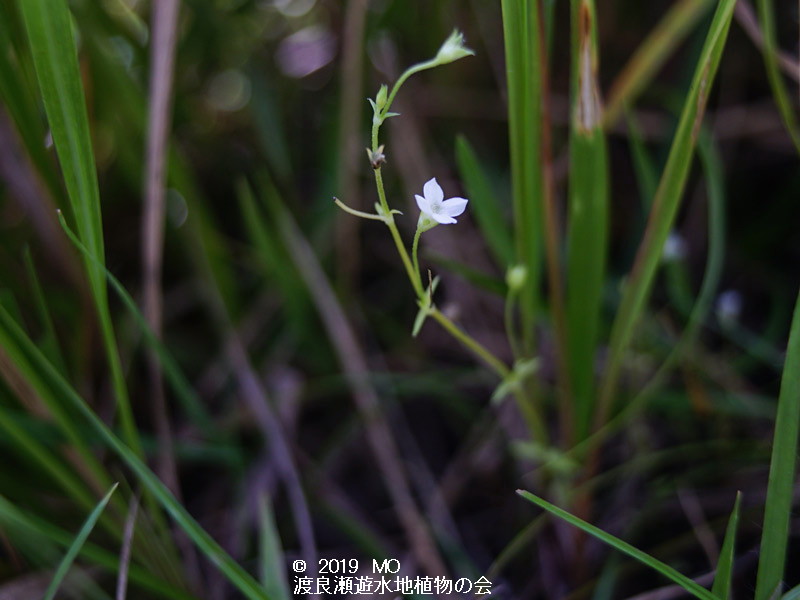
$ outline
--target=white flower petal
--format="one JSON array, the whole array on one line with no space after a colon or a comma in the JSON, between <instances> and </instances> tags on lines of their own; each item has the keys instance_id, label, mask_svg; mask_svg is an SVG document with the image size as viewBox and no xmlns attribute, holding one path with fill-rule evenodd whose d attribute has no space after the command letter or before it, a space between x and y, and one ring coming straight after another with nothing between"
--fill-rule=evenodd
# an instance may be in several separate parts
<instances>
[{"instance_id":1,"label":"white flower petal","mask_svg":"<svg viewBox=\"0 0 800 600\"><path fill-rule=\"evenodd\" d=\"M465 210L468 200L460 197L455 197L445 200L442 204L442 212L448 216L453 217L461 215Z\"/></svg>"},{"instance_id":2,"label":"white flower petal","mask_svg":"<svg viewBox=\"0 0 800 600\"><path fill-rule=\"evenodd\" d=\"M415 198L419 208L421 212L428 214L432 214L432 212L429 201L425 198L421 196L415 194Z\"/></svg>"},{"instance_id":3,"label":"white flower petal","mask_svg":"<svg viewBox=\"0 0 800 600\"><path fill-rule=\"evenodd\" d=\"M442 189L436 180L436 178L433 178L424 184L423 189L424 196L431 206L442 202L444 195Z\"/></svg>"},{"instance_id":4,"label":"white flower petal","mask_svg":"<svg viewBox=\"0 0 800 600\"><path fill-rule=\"evenodd\" d=\"M439 213L434 213L430 215L436 221L441 224L454 224L458 222L453 218L441 212Z\"/></svg>"}]
</instances>

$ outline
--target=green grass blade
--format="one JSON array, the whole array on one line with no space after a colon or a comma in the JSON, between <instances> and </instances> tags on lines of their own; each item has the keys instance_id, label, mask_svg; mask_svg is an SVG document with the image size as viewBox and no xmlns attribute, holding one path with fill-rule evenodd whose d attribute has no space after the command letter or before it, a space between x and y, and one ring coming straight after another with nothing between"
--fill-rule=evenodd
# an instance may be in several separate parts
<instances>
[{"instance_id":1,"label":"green grass blade","mask_svg":"<svg viewBox=\"0 0 800 600\"><path fill-rule=\"evenodd\" d=\"M784 595L781 600L800 600L800 585L798 585Z\"/></svg>"},{"instance_id":2,"label":"green grass blade","mask_svg":"<svg viewBox=\"0 0 800 600\"><path fill-rule=\"evenodd\" d=\"M628 132L628 139L634 172L645 212L649 211L658 186L658 170L645 145L641 130L635 116L630 111L626 115L626 124Z\"/></svg>"},{"instance_id":3,"label":"green grass blade","mask_svg":"<svg viewBox=\"0 0 800 600\"><path fill-rule=\"evenodd\" d=\"M517 263L526 267L528 277L520 294L520 313L523 339L529 350L533 343L535 314L542 304L539 289L542 273L543 237L542 225L543 171L541 161L542 130L541 121L542 103L540 91L542 82L538 3L534 0L503 0L502 5L508 93L509 138L511 159L514 235Z\"/></svg>"},{"instance_id":4,"label":"green grass blade","mask_svg":"<svg viewBox=\"0 0 800 600\"><path fill-rule=\"evenodd\" d=\"M770 600L775 590L780 588L784 572L792 506L798 447L798 434L800 430L800 294L798 294L790 332L778 404L769 477L755 597L755 600Z\"/></svg>"},{"instance_id":5,"label":"green grass blade","mask_svg":"<svg viewBox=\"0 0 800 600\"><path fill-rule=\"evenodd\" d=\"M611 88L604 116L604 127L608 128L614 125L627 105L632 106L639 95L652 80L658 70L692 29L712 3L713 0L681 0L672 5L669 11L638 48L616 79Z\"/></svg>"},{"instance_id":6,"label":"green grass blade","mask_svg":"<svg viewBox=\"0 0 800 600\"><path fill-rule=\"evenodd\" d=\"M96 523L118 485L115 483L106 495L97 505L86 520L59 565L48 587L44 596L44 600L53 600L63 580L86 540L93 529Z\"/></svg>"},{"instance_id":7,"label":"green grass blade","mask_svg":"<svg viewBox=\"0 0 800 600\"><path fill-rule=\"evenodd\" d=\"M79 505L87 508L92 506L94 501L93 496L86 487L63 462L56 458L50 450L44 446L42 439L34 434L28 432L25 427L14 420L10 412L6 407L0 406L0 429L4 434L4 440L12 444L29 461L33 464L38 464L46 474L50 477Z\"/></svg>"},{"instance_id":8,"label":"green grass blade","mask_svg":"<svg viewBox=\"0 0 800 600\"><path fill-rule=\"evenodd\" d=\"M247 572L227 554L221 546L211 537L176 499L169 490L133 451L121 441L45 358L40 351L10 317L4 308L0 305L0 344L11 353L25 358L41 376L31 383L36 387L38 392L57 394L75 413L82 416L94 431L119 458L126 463L143 485L173 518L211 563L215 565L230 582L248 599L269 600L269 596Z\"/></svg>"},{"instance_id":9,"label":"green grass blade","mask_svg":"<svg viewBox=\"0 0 800 600\"><path fill-rule=\"evenodd\" d=\"M498 264L505 269L514 262L514 250L511 234L500 204L500 200L497 193L493 191L488 179L471 145L463 136L459 136L456 141L456 156L460 174L466 188L467 196L471 202L470 206L481 232Z\"/></svg>"},{"instance_id":10,"label":"green grass blade","mask_svg":"<svg viewBox=\"0 0 800 600\"><path fill-rule=\"evenodd\" d=\"M714 581L712 588L712 594L721 600L728 600L730 596L733 567L735 555L735 540L738 526L740 507L741 494L739 491L736 496L734 507L729 520L719 558Z\"/></svg>"},{"instance_id":11,"label":"green grass blade","mask_svg":"<svg viewBox=\"0 0 800 600\"><path fill-rule=\"evenodd\" d=\"M81 240L95 257L103 262L104 250L99 192L85 100L83 94L70 12L66 0L19 0L18 5L26 28L42 98ZM111 377L125 440L141 456L141 449L121 366L110 314L103 271L88 260L86 264L111 372Z\"/></svg>"},{"instance_id":12,"label":"green grass blade","mask_svg":"<svg viewBox=\"0 0 800 600\"><path fill-rule=\"evenodd\" d=\"M569 186L569 221L566 312L568 360L571 389L575 404L575 439L583 439L589 433L594 403L595 352L599 335L602 299L606 265L609 211L608 206L609 187L607 149L601 121L601 111L597 78L598 53L594 3L587 0L574 0L573 5L573 29L577 29L572 65L577 77L575 81L573 112L571 123Z\"/></svg>"},{"instance_id":13,"label":"green grass blade","mask_svg":"<svg viewBox=\"0 0 800 600\"><path fill-rule=\"evenodd\" d=\"M704 600L718 600L713 594L673 568L629 544L582 520L529 492L519 489L517 493L527 500L572 525L582 530L615 549L631 557L653 569L678 585L697 598Z\"/></svg>"},{"instance_id":14,"label":"green grass blade","mask_svg":"<svg viewBox=\"0 0 800 600\"><path fill-rule=\"evenodd\" d=\"M106 278L125 306L131 314L142 332L145 343L150 351L154 352L158 359L165 376L180 403L192 422L199 427L209 439L219 438L211 417L200 398L196 394L177 363L164 344L154 332L130 295L119 280L98 260L90 254L87 248L67 225L63 216L60 212L58 217L62 227L70 240L83 255L86 260L101 268Z\"/></svg>"},{"instance_id":15,"label":"green grass blade","mask_svg":"<svg viewBox=\"0 0 800 600\"><path fill-rule=\"evenodd\" d=\"M653 204L644 238L639 248L634 266L624 291L611 333L608 364L601 380L595 422L595 428L603 424L612 408L612 399L615 395L622 364L636 324L644 309L660 260L664 243L674 223L691 164L697 137L709 94L721 57L733 14L735 0L720 0L700 57Z\"/></svg>"},{"instance_id":16,"label":"green grass blade","mask_svg":"<svg viewBox=\"0 0 800 600\"><path fill-rule=\"evenodd\" d=\"M768 78L771 89L782 119L796 149L800 154L800 130L797 119L794 113L791 100L778 66L775 15L775 9L772 0L757 0L758 15L763 35L763 55Z\"/></svg>"},{"instance_id":17,"label":"green grass blade","mask_svg":"<svg viewBox=\"0 0 800 600\"><path fill-rule=\"evenodd\" d=\"M66 364L59 345L53 322L45 295L39 280L29 247L26 247L24 253L24 262L32 291L43 332L40 345L52 363L60 369L62 373L67 374Z\"/></svg>"},{"instance_id":18,"label":"green grass blade","mask_svg":"<svg viewBox=\"0 0 800 600\"><path fill-rule=\"evenodd\" d=\"M13 505L4 497L0 495L0 523L9 528L15 528L26 541L31 540L39 546L47 542L69 549L75 538L72 534L37 517L24 512ZM154 576L150 570L137 565L130 565L129 579L145 589L166 600L196 600L196 596L191 596L184 591L171 586ZM113 573L117 571L119 563L118 555L87 542L81 547L80 556L89 562Z\"/></svg>"},{"instance_id":19,"label":"green grass blade","mask_svg":"<svg viewBox=\"0 0 800 600\"><path fill-rule=\"evenodd\" d=\"M291 600L287 584L282 547L279 533L274 518L272 507L268 497L265 493L261 498L259 509L260 534L259 538L260 556L260 579L270 597L276 600Z\"/></svg>"},{"instance_id":20,"label":"green grass blade","mask_svg":"<svg viewBox=\"0 0 800 600\"><path fill-rule=\"evenodd\" d=\"M270 221L256 203L252 190L243 179L237 186L237 195L244 224L248 232L251 243L256 251L258 261L262 266L267 279L272 280L282 294L288 322L297 338L304 339L311 331L310 307L303 283L294 269L290 257L280 242L276 233L269 225Z\"/></svg>"}]
</instances>

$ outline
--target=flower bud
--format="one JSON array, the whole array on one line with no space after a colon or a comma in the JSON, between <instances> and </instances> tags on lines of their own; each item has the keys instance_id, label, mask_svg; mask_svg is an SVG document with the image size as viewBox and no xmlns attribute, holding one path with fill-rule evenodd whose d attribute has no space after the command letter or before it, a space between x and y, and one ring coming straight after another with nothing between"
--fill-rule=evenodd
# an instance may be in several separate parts
<instances>
[{"instance_id":1,"label":"flower bud","mask_svg":"<svg viewBox=\"0 0 800 600\"><path fill-rule=\"evenodd\" d=\"M515 292L519 291L524 285L527 278L527 268L523 265L515 265L508 269L506 276L506 283L510 291Z\"/></svg>"},{"instance_id":2,"label":"flower bud","mask_svg":"<svg viewBox=\"0 0 800 600\"><path fill-rule=\"evenodd\" d=\"M442 45L435 58L435 62L440 65L449 63L471 55L475 55L474 51L464 46L464 37L462 33L455 29L452 33Z\"/></svg>"},{"instance_id":3,"label":"flower bud","mask_svg":"<svg viewBox=\"0 0 800 600\"><path fill-rule=\"evenodd\" d=\"M388 97L388 88L385 84L380 87L379 91L376 96L375 101L375 106L378 113L383 110L386 104Z\"/></svg>"}]
</instances>

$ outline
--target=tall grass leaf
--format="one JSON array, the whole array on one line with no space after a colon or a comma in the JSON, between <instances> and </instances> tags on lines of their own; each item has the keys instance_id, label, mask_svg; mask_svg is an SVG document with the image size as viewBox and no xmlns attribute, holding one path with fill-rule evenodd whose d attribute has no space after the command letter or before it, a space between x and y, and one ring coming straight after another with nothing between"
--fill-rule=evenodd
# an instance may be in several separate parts
<instances>
[{"instance_id":1,"label":"tall grass leaf","mask_svg":"<svg viewBox=\"0 0 800 600\"><path fill-rule=\"evenodd\" d=\"M105 496L97 505L87 518L58 567L44 595L44 600L53 600L63 580L86 540L93 529L96 523L118 485L116 482Z\"/></svg>"},{"instance_id":2,"label":"tall grass leaf","mask_svg":"<svg viewBox=\"0 0 800 600\"><path fill-rule=\"evenodd\" d=\"M602 113L597 78L598 61L597 38L594 3L586 0L573 0L573 21L577 39L573 49L572 67L577 76L574 81L570 144L569 205L566 314L568 361L571 389L575 404L575 435L582 440L589 432L594 402L595 355L599 332L606 263L609 213L608 204L609 189L607 149L601 122Z\"/></svg>"},{"instance_id":3,"label":"tall grass leaf","mask_svg":"<svg viewBox=\"0 0 800 600\"><path fill-rule=\"evenodd\" d=\"M177 363L164 344L154 332L141 312L133 299L121 283L106 267L90 254L87 248L67 225L63 216L60 212L58 217L62 227L70 240L84 256L86 260L101 268L108 281L136 322L142 333L149 350L155 353L167 380L190 420L201 429L208 439L218 439L219 435L211 417L202 401L196 394Z\"/></svg>"},{"instance_id":4,"label":"tall grass leaf","mask_svg":"<svg viewBox=\"0 0 800 600\"><path fill-rule=\"evenodd\" d=\"M4 441L12 445L33 465L38 465L55 482L79 505L88 509L94 502L93 496L86 487L63 462L56 458L50 450L44 445L44 441L41 437L27 431L27 428L14 420L10 410L0 405L0 429L3 433Z\"/></svg>"},{"instance_id":5,"label":"tall grass leaf","mask_svg":"<svg viewBox=\"0 0 800 600\"><path fill-rule=\"evenodd\" d=\"M278 287L283 297L287 318L299 340L311 332L310 308L303 284L295 270L288 254L274 232L269 226L269 220L257 205L252 190L248 184L242 180L237 185L237 195L244 224L248 232L250 240L257 253L257 257L264 270L264 275Z\"/></svg>"},{"instance_id":6,"label":"tall grass leaf","mask_svg":"<svg viewBox=\"0 0 800 600\"><path fill-rule=\"evenodd\" d=\"M67 374L66 364L59 345L53 322L45 295L40 283L30 250L30 246L26 246L23 255L23 259L31 288L33 292L34 301L43 331L40 345L51 362L60 369L62 373Z\"/></svg>"},{"instance_id":7,"label":"tall grass leaf","mask_svg":"<svg viewBox=\"0 0 800 600\"><path fill-rule=\"evenodd\" d=\"M262 493L258 507L259 529L260 579L272 599L279 600L291 600L287 583L283 551L280 536L275 521L271 503L267 495Z\"/></svg>"},{"instance_id":8,"label":"tall grass leaf","mask_svg":"<svg viewBox=\"0 0 800 600\"><path fill-rule=\"evenodd\" d=\"M496 191L493 191L489 181L471 145L462 135L456 139L456 156L460 175L464 183L471 207L481 232L498 264L505 269L514 262L514 249L511 234L501 206L501 200Z\"/></svg>"},{"instance_id":9,"label":"tall grass leaf","mask_svg":"<svg viewBox=\"0 0 800 600\"><path fill-rule=\"evenodd\" d=\"M777 411L767 493L755 596L755 600L771 600L773 592L782 585L790 527L798 447L798 434L800 430L800 294L798 294L790 331Z\"/></svg>"},{"instance_id":10,"label":"tall grass leaf","mask_svg":"<svg viewBox=\"0 0 800 600\"><path fill-rule=\"evenodd\" d=\"M615 124L625 107L632 106L639 95L652 80L658 70L692 29L714 0L681 0L674 3L664 17L638 48L613 83L609 93L609 98L604 115L604 128L609 128Z\"/></svg>"},{"instance_id":11,"label":"tall grass leaf","mask_svg":"<svg viewBox=\"0 0 800 600\"><path fill-rule=\"evenodd\" d=\"M612 408L612 400L615 396L622 364L636 324L644 309L662 253L663 246L669 233L673 226L690 168L697 138L709 95L725 44L735 5L735 0L720 0L704 44L671 147L668 159L658 187L643 240L639 248L629 279L624 288L623 295L612 327L608 363L602 378L598 395L598 404L595 416L595 427L601 426Z\"/></svg>"},{"instance_id":12,"label":"tall grass leaf","mask_svg":"<svg viewBox=\"0 0 800 600\"><path fill-rule=\"evenodd\" d=\"M39 545L49 542L68 549L74 541L74 535L38 517L24 512L10 503L5 497L0 496L0 521L5 527L19 531L19 535ZM132 582L159 597L169 600L196 600L196 597L169 585L155 576L147 569L137 565L131 565L129 574ZM119 564L119 556L87 541L80 549L80 556L88 562L112 573L116 572ZM9 536L14 539L16 535Z\"/></svg>"},{"instance_id":13,"label":"tall grass leaf","mask_svg":"<svg viewBox=\"0 0 800 600\"><path fill-rule=\"evenodd\" d=\"M648 152L638 123L635 116L629 111L626 116L627 137L635 175L640 193L644 210L649 211L658 186L658 170L654 161Z\"/></svg>"},{"instance_id":14,"label":"tall grass leaf","mask_svg":"<svg viewBox=\"0 0 800 600\"><path fill-rule=\"evenodd\" d=\"M520 311L523 340L530 351L533 341L535 316L540 307L541 301L539 289L542 271L543 237L542 225L543 171L541 160L542 128L541 122L542 102L540 91L542 80L542 64L538 4L537 0L502 0L502 7L507 79L509 134L513 204L514 237L517 263L525 266L528 275L524 286L520 293Z\"/></svg>"},{"instance_id":15,"label":"tall grass leaf","mask_svg":"<svg viewBox=\"0 0 800 600\"><path fill-rule=\"evenodd\" d=\"M733 567L735 556L735 542L738 526L741 496L741 492L737 492L735 503L728 524L716 569L716 572L712 589L712 593L721 600L729 600L731 591L731 583L733 572Z\"/></svg>"},{"instance_id":16,"label":"tall grass leaf","mask_svg":"<svg viewBox=\"0 0 800 600\"><path fill-rule=\"evenodd\" d=\"M17 0L26 28L42 98L81 240L101 264L105 261L99 192L85 100L83 93L71 17L66 0ZM141 456L141 449L122 370L109 309L104 274L98 266L87 260L86 265L102 332L123 431L127 443Z\"/></svg>"},{"instance_id":17,"label":"tall grass leaf","mask_svg":"<svg viewBox=\"0 0 800 600\"><path fill-rule=\"evenodd\" d=\"M0 5L0 52L4 59L0 61L0 99L11 117L29 156L47 185L51 193L58 194L58 188L44 142L46 132L37 111L37 103L32 91L30 83L12 38L12 33L21 25L13 3L3 1Z\"/></svg>"},{"instance_id":18,"label":"tall grass leaf","mask_svg":"<svg viewBox=\"0 0 800 600\"><path fill-rule=\"evenodd\" d=\"M781 600L800 600L800 584L782 596Z\"/></svg>"},{"instance_id":19,"label":"tall grass leaf","mask_svg":"<svg viewBox=\"0 0 800 600\"><path fill-rule=\"evenodd\" d=\"M119 439L46 359L35 345L13 321L4 309L0 306L0 344L11 353L24 357L40 375L33 383L39 392L55 393L67 404L74 413L84 418L92 429L104 442L131 470L143 485L164 508L210 562L248 599L269 600L269 596L247 572L227 554L223 548L203 529L169 490L135 453Z\"/></svg>"},{"instance_id":20,"label":"tall grass leaf","mask_svg":"<svg viewBox=\"0 0 800 600\"><path fill-rule=\"evenodd\" d=\"M717 600L716 596L670 566L610 534L582 520L529 492L522 490L518 490L518 494L527 500L572 525L582 530L615 549L633 558L658 572L675 583L700 600Z\"/></svg>"},{"instance_id":21,"label":"tall grass leaf","mask_svg":"<svg viewBox=\"0 0 800 600\"><path fill-rule=\"evenodd\" d=\"M800 154L800 130L791 100L778 65L777 55L778 51L776 37L775 8L772 0L757 0L757 10L763 36L763 48L762 53L764 58L767 75L775 101L778 107L781 117L794 144Z\"/></svg>"}]
</instances>

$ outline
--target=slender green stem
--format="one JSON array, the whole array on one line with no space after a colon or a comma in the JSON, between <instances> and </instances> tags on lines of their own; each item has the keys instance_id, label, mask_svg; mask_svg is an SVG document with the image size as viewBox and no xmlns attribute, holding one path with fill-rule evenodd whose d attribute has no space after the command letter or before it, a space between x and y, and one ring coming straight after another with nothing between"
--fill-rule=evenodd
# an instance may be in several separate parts
<instances>
[{"instance_id":1,"label":"slender green stem","mask_svg":"<svg viewBox=\"0 0 800 600\"><path fill-rule=\"evenodd\" d=\"M372 213L368 213L361 211L353 209L348 206L342 202L338 198L334 198L334 203L340 208L346 212L355 216L366 219L382 221L386 222L386 218L384 216Z\"/></svg>"},{"instance_id":2,"label":"slender green stem","mask_svg":"<svg viewBox=\"0 0 800 600\"><path fill-rule=\"evenodd\" d=\"M517 297L517 293L510 291L506 296L504 310L504 323L507 338L511 347L512 353L516 360L522 355L522 348L519 340L517 339L516 330L514 326L514 308Z\"/></svg>"},{"instance_id":3,"label":"slender green stem","mask_svg":"<svg viewBox=\"0 0 800 600\"><path fill-rule=\"evenodd\" d=\"M421 236L422 230L418 227L415 233L412 246L412 256L414 271L419 276L421 277L420 273L418 255L418 251L419 241Z\"/></svg>"},{"instance_id":4,"label":"slender green stem","mask_svg":"<svg viewBox=\"0 0 800 600\"><path fill-rule=\"evenodd\" d=\"M412 262L398 230L387 202L381 173L381 169L375 169L375 178L380 204L386 216L385 221L391 233L405 268L413 286L416 294L419 298L423 298L424 292L418 270L414 269Z\"/></svg>"},{"instance_id":5,"label":"slender green stem","mask_svg":"<svg viewBox=\"0 0 800 600\"><path fill-rule=\"evenodd\" d=\"M471 336L463 331L435 307L431 307L429 314L447 330L450 334L484 361L501 379L505 379L511 372L509 368L499 359L481 344Z\"/></svg>"}]
</instances>

